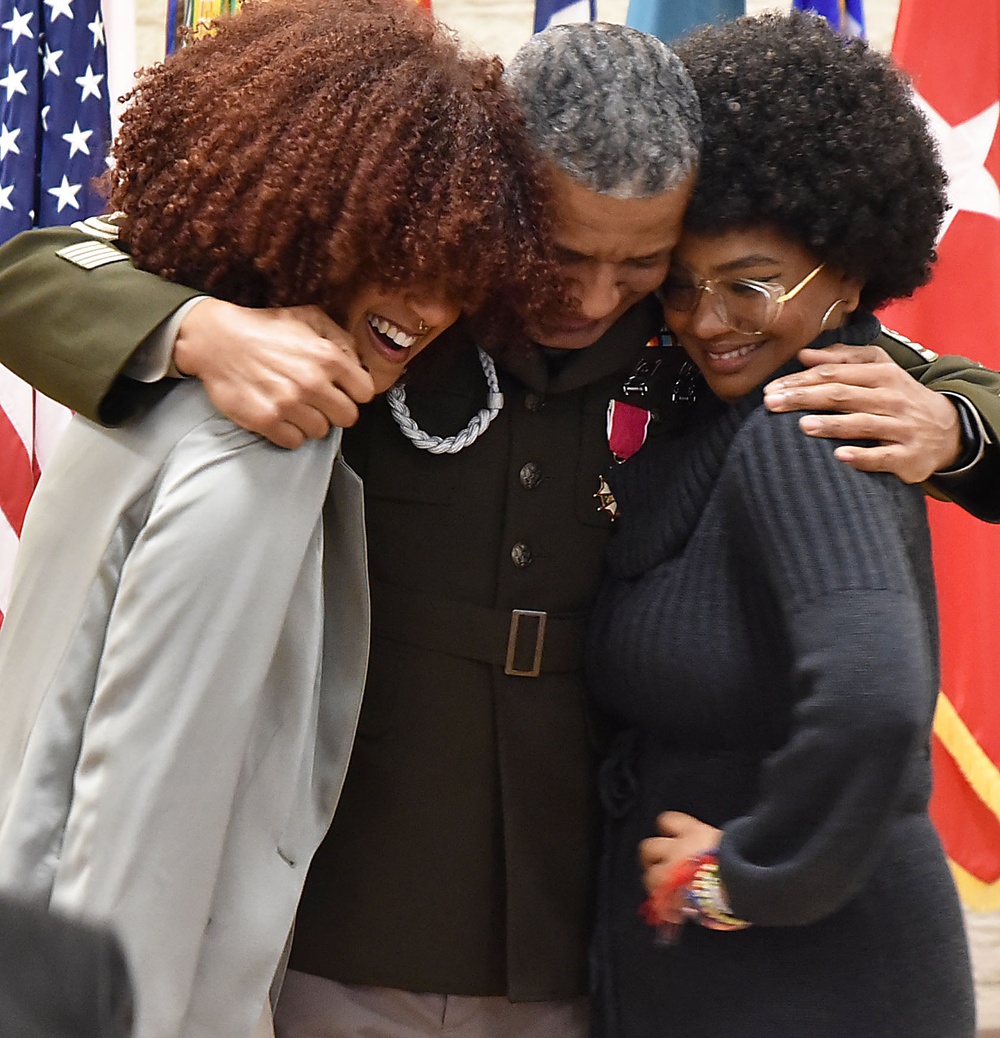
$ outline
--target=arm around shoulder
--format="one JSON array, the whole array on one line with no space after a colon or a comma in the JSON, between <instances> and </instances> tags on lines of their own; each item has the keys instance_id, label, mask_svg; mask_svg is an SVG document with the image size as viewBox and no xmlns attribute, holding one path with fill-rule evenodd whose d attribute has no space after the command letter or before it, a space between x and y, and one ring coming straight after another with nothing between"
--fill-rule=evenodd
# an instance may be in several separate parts
<instances>
[{"instance_id":1,"label":"arm around shoulder","mask_svg":"<svg viewBox=\"0 0 1000 1038\"><path fill-rule=\"evenodd\" d=\"M26 231L0 248L0 362L45 394L94 420L114 425L158 399L166 389L160 384L146 385L121 376L121 370L144 339L186 301L199 293L135 268L110 237L98 238L73 226Z\"/></svg>"},{"instance_id":2,"label":"arm around shoulder","mask_svg":"<svg viewBox=\"0 0 1000 1038\"><path fill-rule=\"evenodd\" d=\"M975 435L985 435L981 453L972 465L965 466L960 462L953 471L935 474L925 487L932 496L954 502L978 518L993 523L1000 522L1000 373L965 357L951 355L939 356L889 331L885 331L878 342L895 361L928 388L962 398L979 417Z\"/></svg>"}]
</instances>

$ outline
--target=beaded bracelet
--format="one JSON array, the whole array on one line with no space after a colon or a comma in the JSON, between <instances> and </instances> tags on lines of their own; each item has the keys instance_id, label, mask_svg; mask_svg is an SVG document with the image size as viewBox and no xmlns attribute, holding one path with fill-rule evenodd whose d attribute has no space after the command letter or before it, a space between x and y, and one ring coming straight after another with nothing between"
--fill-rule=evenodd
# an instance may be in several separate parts
<instances>
[{"instance_id":1,"label":"beaded bracelet","mask_svg":"<svg viewBox=\"0 0 1000 1038\"><path fill-rule=\"evenodd\" d=\"M685 892L687 906L692 912L691 918L706 928L727 931L745 929L751 924L733 915L728 900L719 872L718 858L715 853L699 855L700 861Z\"/></svg>"},{"instance_id":2,"label":"beaded bracelet","mask_svg":"<svg viewBox=\"0 0 1000 1038\"><path fill-rule=\"evenodd\" d=\"M752 924L733 916L719 872L717 852L711 851L695 855L674 865L665 878L649 896L640 908L640 914L646 923L656 927L658 938L665 943L673 943L683 922L689 920L712 930L733 931L747 928ZM682 922L676 923L670 917L680 912Z\"/></svg>"}]
</instances>

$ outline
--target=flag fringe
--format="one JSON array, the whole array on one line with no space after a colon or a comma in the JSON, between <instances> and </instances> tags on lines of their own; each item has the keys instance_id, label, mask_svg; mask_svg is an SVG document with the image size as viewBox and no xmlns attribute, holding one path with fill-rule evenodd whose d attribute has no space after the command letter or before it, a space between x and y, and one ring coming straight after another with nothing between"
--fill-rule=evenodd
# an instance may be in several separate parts
<instances>
[{"instance_id":1,"label":"flag fringe","mask_svg":"<svg viewBox=\"0 0 1000 1038\"><path fill-rule=\"evenodd\" d=\"M948 862L962 903L967 907L976 911L986 913L1000 911L1000 879L990 882L983 882L949 857Z\"/></svg>"},{"instance_id":2,"label":"flag fringe","mask_svg":"<svg viewBox=\"0 0 1000 1038\"><path fill-rule=\"evenodd\" d=\"M934 720L934 731L972 789L987 807L1000 819L1000 770L983 749L944 692L939 692Z\"/></svg>"}]
</instances>

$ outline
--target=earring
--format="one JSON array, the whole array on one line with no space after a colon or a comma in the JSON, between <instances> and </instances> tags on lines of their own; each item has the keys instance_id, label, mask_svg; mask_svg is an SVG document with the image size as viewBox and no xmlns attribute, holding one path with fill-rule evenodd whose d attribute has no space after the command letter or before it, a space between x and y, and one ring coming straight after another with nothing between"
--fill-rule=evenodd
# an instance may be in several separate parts
<instances>
[{"instance_id":1,"label":"earring","mask_svg":"<svg viewBox=\"0 0 1000 1038\"><path fill-rule=\"evenodd\" d=\"M825 313L821 323L820 330L821 332L827 330L827 323L831 317L835 309L841 304L846 304L847 300L842 298L837 300L829 307Z\"/></svg>"}]
</instances>

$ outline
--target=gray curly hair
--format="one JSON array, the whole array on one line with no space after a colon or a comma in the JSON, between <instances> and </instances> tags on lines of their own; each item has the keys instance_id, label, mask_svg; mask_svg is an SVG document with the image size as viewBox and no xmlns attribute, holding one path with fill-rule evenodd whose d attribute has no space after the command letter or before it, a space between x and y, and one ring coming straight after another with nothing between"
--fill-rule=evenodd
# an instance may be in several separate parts
<instances>
[{"instance_id":1,"label":"gray curly hair","mask_svg":"<svg viewBox=\"0 0 1000 1038\"><path fill-rule=\"evenodd\" d=\"M512 58L504 78L523 109L530 138L543 156L590 190L622 199L648 197L674 188L696 169L701 145L701 116L697 93L680 59L659 39L623 25L600 22L553 26L531 37Z\"/></svg>"}]
</instances>

